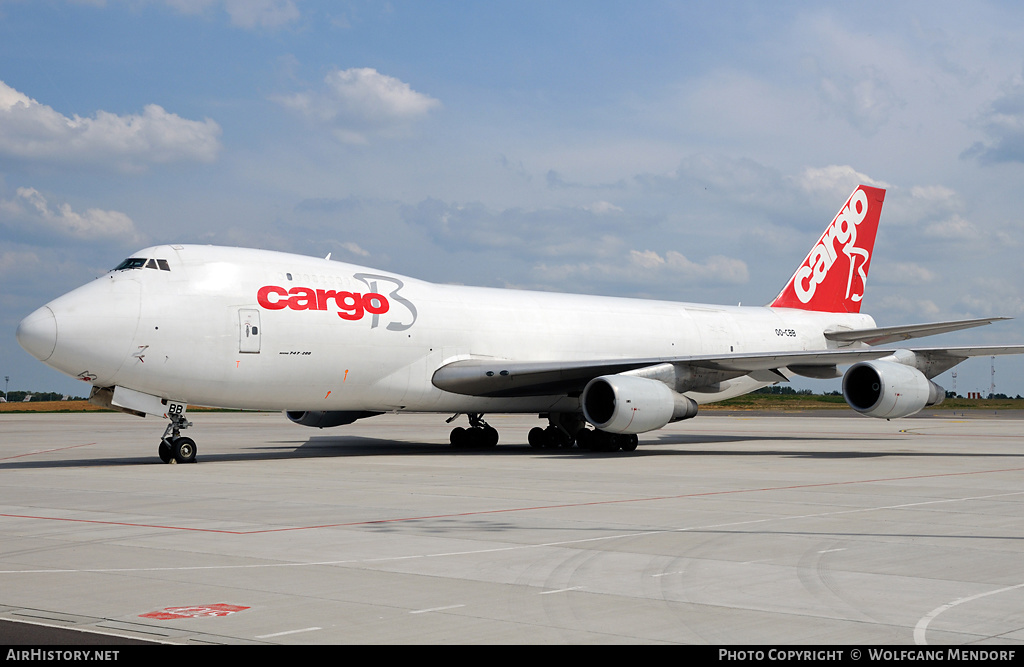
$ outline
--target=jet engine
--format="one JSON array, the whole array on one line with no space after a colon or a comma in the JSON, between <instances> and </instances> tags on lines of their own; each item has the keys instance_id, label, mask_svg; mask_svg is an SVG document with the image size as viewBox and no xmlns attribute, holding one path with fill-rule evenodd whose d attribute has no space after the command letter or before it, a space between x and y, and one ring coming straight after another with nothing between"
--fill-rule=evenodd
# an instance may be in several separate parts
<instances>
[{"instance_id":1,"label":"jet engine","mask_svg":"<svg viewBox=\"0 0 1024 667\"><path fill-rule=\"evenodd\" d=\"M290 421L301 425L320 428L331 427L349 424L361 418L370 417L381 413L365 411L287 411L286 416Z\"/></svg>"},{"instance_id":2,"label":"jet engine","mask_svg":"<svg viewBox=\"0 0 1024 667\"><path fill-rule=\"evenodd\" d=\"M941 403L945 397L945 389L926 378L917 368L890 361L875 360L856 363L847 370L843 377L843 395L850 407L861 413L872 417L889 419L904 417L917 413L925 407Z\"/></svg>"},{"instance_id":3,"label":"jet engine","mask_svg":"<svg viewBox=\"0 0 1024 667\"><path fill-rule=\"evenodd\" d=\"M661 428L670 422L690 418L697 414L698 404L688 397L673 391L663 382L646 378L623 375L607 375L595 378L588 383L581 396L581 401L585 418L598 429L606 432L624 434L636 434Z\"/></svg>"}]
</instances>

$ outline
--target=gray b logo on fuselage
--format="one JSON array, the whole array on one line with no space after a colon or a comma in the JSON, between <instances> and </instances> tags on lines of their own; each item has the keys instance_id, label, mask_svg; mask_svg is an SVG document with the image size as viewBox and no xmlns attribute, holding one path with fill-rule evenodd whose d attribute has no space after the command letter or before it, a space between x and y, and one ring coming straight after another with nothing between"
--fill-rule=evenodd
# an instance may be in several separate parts
<instances>
[{"instance_id":1,"label":"gray b logo on fuselage","mask_svg":"<svg viewBox=\"0 0 1024 667\"><path fill-rule=\"evenodd\" d=\"M399 279L384 275L365 273L359 273L352 276L366 284L370 292L380 292L377 281L384 281L392 284L396 287L388 295L388 299L401 304L410 312L412 319L408 323L390 322L386 328L391 331L405 331L413 326L417 318L417 310L413 303L399 294L399 290L404 287L404 283ZM372 317L371 328L376 328L379 323L380 315L375 313Z\"/></svg>"}]
</instances>

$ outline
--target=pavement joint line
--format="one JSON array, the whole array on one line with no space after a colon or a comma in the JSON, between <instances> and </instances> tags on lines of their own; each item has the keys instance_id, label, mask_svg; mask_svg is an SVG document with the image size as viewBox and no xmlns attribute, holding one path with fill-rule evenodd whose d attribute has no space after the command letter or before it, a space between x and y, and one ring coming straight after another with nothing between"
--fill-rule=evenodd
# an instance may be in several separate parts
<instances>
[{"instance_id":1,"label":"pavement joint line","mask_svg":"<svg viewBox=\"0 0 1024 667\"><path fill-rule=\"evenodd\" d=\"M0 518L27 519L171 530L212 533L242 536L305 530L352 527L487 515L520 512L644 502L652 502L750 493L792 490L937 478L1024 471L1024 467L1011 468L867 479L771 487L725 490L663 496L657 496L521 507L385 519L374 519L361 521L247 530L235 530L127 522L34 515L0 513Z\"/></svg>"},{"instance_id":2,"label":"pavement joint line","mask_svg":"<svg viewBox=\"0 0 1024 667\"><path fill-rule=\"evenodd\" d=\"M0 461L12 460L14 459L68 450L83 447L91 446L97 444L95 441L90 443L87 443L43 450L39 450L0 458Z\"/></svg>"},{"instance_id":3,"label":"pavement joint line","mask_svg":"<svg viewBox=\"0 0 1024 667\"><path fill-rule=\"evenodd\" d=\"M349 559L326 561L257 564L128 568L103 568L12 570L0 570L0 575L147 572L218 570L234 570L291 567L336 566L392 562L425 558L434 558L464 556L542 548L564 547L595 542L695 531L719 529L781 521L796 520L916 507L945 503L960 502L1024 495L1024 491L934 500L902 504L849 509L789 516L781 516L688 527L642 531L571 540L566 540L533 544L520 544L492 548L363 559Z\"/></svg>"}]
</instances>

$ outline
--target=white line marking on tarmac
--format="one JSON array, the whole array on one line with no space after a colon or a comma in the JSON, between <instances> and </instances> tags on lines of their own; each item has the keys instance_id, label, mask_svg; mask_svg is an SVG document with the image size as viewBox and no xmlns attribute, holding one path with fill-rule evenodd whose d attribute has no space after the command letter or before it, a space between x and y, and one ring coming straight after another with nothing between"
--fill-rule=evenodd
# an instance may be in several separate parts
<instances>
[{"instance_id":1,"label":"white line marking on tarmac","mask_svg":"<svg viewBox=\"0 0 1024 667\"><path fill-rule=\"evenodd\" d=\"M294 634L307 632L320 630L323 628L317 627L311 627L309 628L292 630L275 633L256 636L259 639L263 639L277 637Z\"/></svg>"},{"instance_id":2,"label":"white line marking on tarmac","mask_svg":"<svg viewBox=\"0 0 1024 667\"><path fill-rule=\"evenodd\" d=\"M554 590L544 591L540 592L539 595L544 595L557 593L568 592L584 588L581 586L572 587Z\"/></svg>"},{"instance_id":3,"label":"white line marking on tarmac","mask_svg":"<svg viewBox=\"0 0 1024 667\"><path fill-rule=\"evenodd\" d=\"M411 614L417 614L434 612L465 607L466 605L462 604L453 605L433 608L419 610L415 610L408 612Z\"/></svg>"},{"instance_id":4,"label":"white line marking on tarmac","mask_svg":"<svg viewBox=\"0 0 1024 667\"><path fill-rule=\"evenodd\" d=\"M1001 593L1021 588L1024 588L1024 583L966 597L958 599L934 609L919 620L915 627L914 634L915 644L922 645L927 645L926 637L926 633L928 626L932 620L942 613L961 604L973 601L987 596Z\"/></svg>"}]
</instances>

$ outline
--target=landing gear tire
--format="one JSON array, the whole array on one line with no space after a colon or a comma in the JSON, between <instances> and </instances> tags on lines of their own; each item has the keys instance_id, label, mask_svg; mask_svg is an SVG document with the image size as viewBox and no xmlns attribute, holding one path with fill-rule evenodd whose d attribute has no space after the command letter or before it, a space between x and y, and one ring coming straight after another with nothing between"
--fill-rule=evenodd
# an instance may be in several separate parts
<instances>
[{"instance_id":1,"label":"landing gear tire","mask_svg":"<svg viewBox=\"0 0 1024 667\"><path fill-rule=\"evenodd\" d=\"M488 425L482 425L469 428L457 427L452 430L450 434L450 443L453 448L461 448L482 449L495 447L498 443L499 439L499 435L496 429Z\"/></svg>"},{"instance_id":2,"label":"landing gear tire","mask_svg":"<svg viewBox=\"0 0 1024 667\"><path fill-rule=\"evenodd\" d=\"M547 447L556 448L570 448L574 445L574 441L567 433L552 424L545 429L548 442Z\"/></svg>"},{"instance_id":3,"label":"landing gear tire","mask_svg":"<svg viewBox=\"0 0 1024 667\"><path fill-rule=\"evenodd\" d=\"M450 433L450 443L453 448L461 448L466 446L468 442L467 429L460 427L455 427Z\"/></svg>"},{"instance_id":4,"label":"landing gear tire","mask_svg":"<svg viewBox=\"0 0 1024 667\"><path fill-rule=\"evenodd\" d=\"M577 445L580 449L587 450L592 449L594 445L594 431L584 428L582 428L577 432L575 440Z\"/></svg>"},{"instance_id":5,"label":"landing gear tire","mask_svg":"<svg viewBox=\"0 0 1024 667\"><path fill-rule=\"evenodd\" d=\"M620 449L627 452L636 451L638 444L638 436L635 434L617 434L596 430L591 437L592 443L589 448L598 452L614 452Z\"/></svg>"},{"instance_id":6,"label":"landing gear tire","mask_svg":"<svg viewBox=\"0 0 1024 667\"><path fill-rule=\"evenodd\" d=\"M554 426L550 426L543 429L539 427L532 428L528 435L528 442L532 448L570 448L574 446L575 442L569 435L562 430Z\"/></svg>"},{"instance_id":7,"label":"landing gear tire","mask_svg":"<svg viewBox=\"0 0 1024 667\"><path fill-rule=\"evenodd\" d=\"M174 462L179 463L194 463L197 451L196 443L191 438L185 437L180 437L172 440L170 447Z\"/></svg>"},{"instance_id":8,"label":"landing gear tire","mask_svg":"<svg viewBox=\"0 0 1024 667\"><path fill-rule=\"evenodd\" d=\"M167 463L194 463L196 458L197 448L196 443L191 438L185 437L179 437L171 439L165 438L161 440L158 449L158 454L162 462Z\"/></svg>"}]
</instances>

